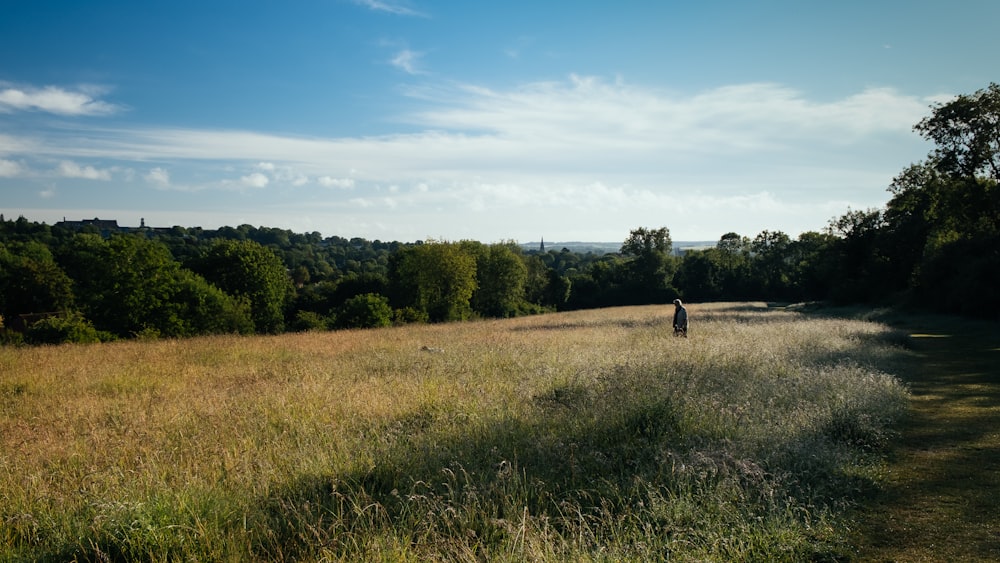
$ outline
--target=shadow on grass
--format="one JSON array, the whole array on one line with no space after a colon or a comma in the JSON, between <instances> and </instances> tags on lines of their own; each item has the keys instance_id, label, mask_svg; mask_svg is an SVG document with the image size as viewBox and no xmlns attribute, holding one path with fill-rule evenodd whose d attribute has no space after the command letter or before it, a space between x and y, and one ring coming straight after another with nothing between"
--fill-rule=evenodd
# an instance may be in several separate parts
<instances>
[{"instance_id":1,"label":"shadow on grass","mask_svg":"<svg viewBox=\"0 0 1000 563\"><path fill-rule=\"evenodd\" d=\"M651 401L613 417L575 425L568 421L592 400L587 390L560 388L532 399L544 415L537 424L516 420L496 420L470 433L459 430L443 433L425 432L436 423L421 414L409 414L374 432L387 441L375 464L337 473L307 475L295 479L259 501L268 520L257 527L268 531L255 548L258 556L268 559L298 559L321 545L348 557L379 536L403 538L406 545L433 537L468 543L481 549L495 549L519 531L513 522L526 516L550 515L546 522L560 532L577 516L594 517L600 510L627 510L636 481L668 485L669 469L660 458L665 448L680 444L676 410L669 400Z\"/></svg>"},{"instance_id":2,"label":"shadow on grass","mask_svg":"<svg viewBox=\"0 0 1000 563\"><path fill-rule=\"evenodd\" d=\"M414 412L372 431L385 441L373 464L344 471L299 476L258 500L263 521L251 525L263 532L254 547L256 556L269 560L313 557L318 546L344 557L355 557L380 538L394 538L406 546L433 544L440 557L451 558L441 550L469 548L476 559L487 559L524 535L523 519L530 515L568 543L587 537L578 548L600 552L607 537L622 531L608 529L628 521L666 546L673 534L686 533L693 542L738 533L731 529L706 529L722 510L738 513L751 525L795 511L837 506L876 487L870 478L844 473L838 463L841 457L804 456L802 443L778 445L772 460L748 459L726 449L724 438L696 435L683 425L683 407L675 400L624 382L632 391L564 386L530 398L538 413L529 420L499 420L444 432L434 430L450 413L437 410ZM844 561L843 548L818 542L808 546L780 546L805 560ZM663 509L666 515L651 512L652 500L681 499L678 506L696 506L681 532L672 508ZM615 380L628 379L630 374L615 374ZM773 532L776 539L788 531Z\"/></svg>"},{"instance_id":3,"label":"shadow on grass","mask_svg":"<svg viewBox=\"0 0 1000 563\"><path fill-rule=\"evenodd\" d=\"M1000 497L1000 324L940 317L896 317L889 324L911 334L911 349L916 353L900 376L911 389L913 399L910 415L903 425L901 440L892 453L889 488L874 500L864 516L866 531L860 542L865 559L911 561L1000 561Z\"/></svg>"}]
</instances>

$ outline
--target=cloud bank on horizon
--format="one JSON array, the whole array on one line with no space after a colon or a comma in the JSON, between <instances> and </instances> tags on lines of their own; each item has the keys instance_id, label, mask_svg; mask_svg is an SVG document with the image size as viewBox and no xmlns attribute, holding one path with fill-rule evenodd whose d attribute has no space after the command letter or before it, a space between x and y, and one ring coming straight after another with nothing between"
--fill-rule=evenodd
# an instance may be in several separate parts
<instances>
[{"instance_id":1,"label":"cloud bank on horizon","mask_svg":"<svg viewBox=\"0 0 1000 563\"><path fill-rule=\"evenodd\" d=\"M824 228L828 220L851 209L881 206L893 175L926 155L930 147L911 130L933 104L961 92L869 85L817 95L775 80L736 81L712 86L678 88L669 80L632 79L623 73L582 73L547 62L541 79L528 72L495 79L434 65L440 54L461 47L443 40L418 48L408 46L417 39L384 39L375 27L369 33L370 58L354 57L349 64L385 76L352 92L371 115L332 115L331 123L357 121L349 126L316 127L305 115L286 130L254 117L273 111L290 115L295 100L249 99L250 114L231 119L194 119L196 111L177 106L157 117L158 98L128 94L141 88L141 78L72 83L0 70L0 186L4 194L1 212L51 223L65 218L116 218L120 223L214 227L246 223L340 236L409 241L427 239L623 241L631 228L667 226L676 240L715 240L730 230L750 237L764 229L792 234ZM394 34L447 16L443 7L365 0L334 7L365 25L381 17L394 19ZM536 43L510 31L508 41L494 46L497 60L519 61Z\"/></svg>"}]
</instances>

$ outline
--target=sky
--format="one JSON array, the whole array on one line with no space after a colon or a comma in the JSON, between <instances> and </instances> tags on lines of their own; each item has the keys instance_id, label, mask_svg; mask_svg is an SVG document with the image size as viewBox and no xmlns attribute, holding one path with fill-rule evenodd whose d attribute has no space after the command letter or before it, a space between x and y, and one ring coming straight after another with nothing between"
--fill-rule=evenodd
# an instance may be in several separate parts
<instances>
[{"instance_id":1,"label":"sky","mask_svg":"<svg viewBox=\"0 0 1000 563\"><path fill-rule=\"evenodd\" d=\"M926 157L932 146L911 129L937 104L1000 81L999 3L994 0L686 1L200 0L86 1L0 0L0 214L42 222L102 218L130 226L219 228L244 224L382 241L624 241L633 229L668 227L674 241L712 241L731 231L751 238L765 229L790 235L821 230L849 210L884 207L893 176Z\"/></svg>"}]
</instances>

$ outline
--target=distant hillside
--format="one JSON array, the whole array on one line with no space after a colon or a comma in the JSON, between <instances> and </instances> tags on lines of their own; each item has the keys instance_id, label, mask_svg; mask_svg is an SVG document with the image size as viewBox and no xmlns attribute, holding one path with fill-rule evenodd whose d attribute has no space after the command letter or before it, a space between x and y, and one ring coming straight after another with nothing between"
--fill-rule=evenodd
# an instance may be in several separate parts
<instances>
[{"instance_id":1,"label":"distant hillside","mask_svg":"<svg viewBox=\"0 0 1000 563\"><path fill-rule=\"evenodd\" d=\"M568 249L573 252L584 254L590 252L597 254L616 253L620 251L622 242L582 242L578 241L562 242L553 242L545 241L545 251ZM691 249L697 249L716 246L716 241L674 241L674 249L676 254ZM526 251L539 250L541 246L541 241L523 243L519 245Z\"/></svg>"}]
</instances>

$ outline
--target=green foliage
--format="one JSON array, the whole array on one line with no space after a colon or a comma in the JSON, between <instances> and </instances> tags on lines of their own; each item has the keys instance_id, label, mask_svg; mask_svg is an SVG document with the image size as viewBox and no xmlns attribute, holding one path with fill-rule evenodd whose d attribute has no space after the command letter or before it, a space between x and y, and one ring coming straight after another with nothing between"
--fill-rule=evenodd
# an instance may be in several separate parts
<instances>
[{"instance_id":1,"label":"green foliage","mask_svg":"<svg viewBox=\"0 0 1000 563\"><path fill-rule=\"evenodd\" d=\"M995 181L1000 181L1000 105L1000 85L992 82L987 88L979 90L971 95L961 95L946 103L940 103L935 106L932 115L922 120L913 128L937 145L930 158L936 169L952 177L970 179L983 175Z\"/></svg>"},{"instance_id":2,"label":"green foliage","mask_svg":"<svg viewBox=\"0 0 1000 563\"><path fill-rule=\"evenodd\" d=\"M372 272L352 272L341 278L336 282L328 302L331 310L336 307L341 305L350 299L357 296L372 293L372 294L389 295L389 281L383 274Z\"/></svg>"},{"instance_id":3,"label":"green foliage","mask_svg":"<svg viewBox=\"0 0 1000 563\"><path fill-rule=\"evenodd\" d=\"M313 311L299 310L295 314L292 322L289 328L294 331L301 332L315 330L325 330L330 324L328 319Z\"/></svg>"},{"instance_id":4,"label":"green foliage","mask_svg":"<svg viewBox=\"0 0 1000 563\"><path fill-rule=\"evenodd\" d=\"M470 301L476 288L476 258L458 243L428 241L424 244L403 248L395 254L391 263L390 278L397 307L412 307L425 314L431 322L440 322L470 319L472 311Z\"/></svg>"},{"instance_id":5,"label":"green foliage","mask_svg":"<svg viewBox=\"0 0 1000 563\"><path fill-rule=\"evenodd\" d=\"M669 231L665 226L657 229L651 229L643 227L639 227L631 231L629 236L623 244L621 250L622 255L642 258L652 255L660 255L669 254L672 250L672 242Z\"/></svg>"},{"instance_id":6,"label":"green foliage","mask_svg":"<svg viewBox=\"0 0 1000 563\"><path fill-rule=\"evenodd\" d=\"M894 277L896 286L910 287L913 297L942 311L989 317L1000 315L1000 304L992 296L1000 260L996 244L1000 237L1000 138L997 133L1000 122L1000 86L992 82L989 87L935 106L931 115L916 125L914 129L937 145L926 162L910 166L895 178L889 190L894 195L887 205L881 246L896 267L888 273Z\"/></svg>"},{"instance_id":7,"label":"green foliage","mask_svg":"<svg viewBox=\"0 0 1000 563\"><path fill-rule=\"evenodd\" d=\"M626 303L639 304L668 302L676 296L677 291L670 285L676 269L675 261L672 255L672 242L669 231L666 227L651 229L641 227L633 230L623 244L621 251L623 255L631 258L627 265L628 273L625 290L622 296L627 299Z\"/></svg>"},{"instance_id":8,"label":"green foliage","mask_svg":"<svg viewBox=\"0 0 1000 563\"><path fill-rule=\"evenodd\" d=\"M85 315L99 325L114 331L108 324L104 314L110 308L115 308L117 304L110 292L112 288L111 250L107 242L97 234L85 233L76 233L68 240L54 249L56 260L72 280L78 306Z\"/></svg>"},{"instance_id":9,"label":"green foliage","mask_svg":"<svg viewBox=\"0 0 1000 563\"><path fill-rule=\"evenodd\" d=\"M521 308L525 298L525 286L528 274L528 269L514 244L494 244L487 246L483 246L477 254L476 271L476 289L472 296L471 301L473 310L483 316L502 318L515 316Z\"/></svg>"},{"instance_id":10,"label":"green foliage","mask_svg":"<svg viewBox=\"0 0 1000 563\"><path fill-rule=\"evenodd\" d=\"M792 268L790 248L792 241L788 235L780 231L773 232L764 230L754 238L750 246L752 259L751 264L755 280L760 284L759 296L768 299L778 299L788 294Z\"/></svg>"},{"instance_id":11,"label":"green foliage","mask_svg":"<svg viewBox=\"0 0 1000 563\"><path fill-rule=\"evenodd\" d=\"M48 316L37 321L28 326L24 333L25 343L34 344L87 343L94 343L113 340L113 336L109 333L96 330L93 325L77 312L60 315Z\"/></svg>"},{"instance_id":12,"label":"green foliage","mask_svg":"<svg viewBox=\"0 0 1000 563\"><path fill-rule=\"evenodd\" d=\"M568 302L572 293L572 281L567 277L559 274L554 269L549 269L546 273L547 278L542 297L538 302L540 305L552 307L557 310L561 310L566 302Z\"/></svg>"},{"instance_id":13,"label":"green foliage","mask_svg":"<svg viewBox=\"0 0 1000 563\"><path fill-rule=\"evenodd\" d=\"M996 318L1000 313L1000 294L997 290L997 282L1000 278L1000 236L988 238L984 237L975 239L959 238L946 242L939 242L928 253L921 265L915 294L927 307L938 311L985 318Z\"/></svg>"},{"instance_id":14,"label":"green foliage","mask_svg":"<svg viewBox=\"0 0 1000 563\"><path fill-rule=\"evenodd\" d=\"M872 302L887 295L896 288L890 285L892 280L887 274L890 268L891 258L886 254L887 249L881 243L881 234L885 225L883 212L877 209L851 210L841 216L831 221L827 231L839 239L834 247L840 267L833 285L830 298L839 303Z\"/></svg>"},{"instance_id":15,"label":"green foliage","mask_svg":"<svg viewBox=\"0 0 1000 563\"><path fill-rule=\"evenodd\" d=\"M63 311L74 306L74 298L71 280L55 262L48 248L38 242L12 243L9 248L0 243L0 313L10 319L22 314L43 313Z\"/></svg>"},{"instance_id":16,"label":"green foliage","mask_svg":"<svg viewBox=\"0 0 1000 563\"><path fill-rule=\"evenodd\" d=\"M117 235L107 242L96 235L81 234L76 236L60 254L60 259L73 275L74 283L83 297L80 301L81 312L100 329L109 331L121 337L143 334L173 337L220 333L246 333L252 331L247 304L227 294L176 262L164 244L135 235Z\"/></svg>"},{"instance_id":17,"label":"green foliage","mask_svg":"<svg viewBox=\"0 0 1000 563\"><path fill-rule=\"evenodd\" d=\"M702 301L711 301L719 299L724 295L724 268L723 253L716 248L688 251L682 258L678 271L675 276L675 284L682 289L682 295L685 300Z\"/></svg>"},{"instance_id":18,"label":"green foliage","mask_svg":"<svg viewBox=\"0 0 1000 563\"><path fill-rule=\"evenodd\" d=\"M831 234L808 231L799 236L790 249L790 258L793 267L791 284L793 289L791 296L795 301L812 301L826 299L831 294L833 282L839 267L834 249L838 239Z\"/></svg>"},{"instance_id":19,"label":"green foliage","mask_svg":"<svg viewBox=\"0 0 1000 563\"><path fill-rule=\"evenodd\" d=\"M393 310L393 325L404 325L418 323L427 323L430 321L426 313L413 307L405 307Z\"/></svg>"},{"instance_id":20,"label":"green foliage","mask_svg":"<svg viewBox=\"0 0 1000 563\"><path fill-rule=\"evenodd\" d=\"M369 328L384 327L392 325L393 311L387 298L381 295L369 293L355 296L347 300L339 309L335 318L335 327L340 328Z\"/></svg>"},{"instance_id":21,"label":"green foliage","mask_svg":"<svg viewBox=\"0 0 1000 563\"><path fill-rule=\"evenodd\" d=\"M236 298L227 294L220 289L210 284L203 278L186 269L180 269L173 272L173 294L163 314L178 319L182 331L170 336L191 336L199 334L219 334L228 333L249 334L254 332L250 303L246 299Z\"/></svg>"},{"instance_id":22,"label":"green foliage","mask_svg":"<svg viewBox=\"0 0 1000 563\"><path fill-rule=\"evenodd\" d=\"M250 306L251 315L256 331L262 333L277 333L284 329L284 308L291 295L292 285L282 260L271 250L254 241L244 240L226 240L216 243L207 254L195 264L195 268L209 281L227 293L247 300Z\"/></svg>"}]
</instances>

